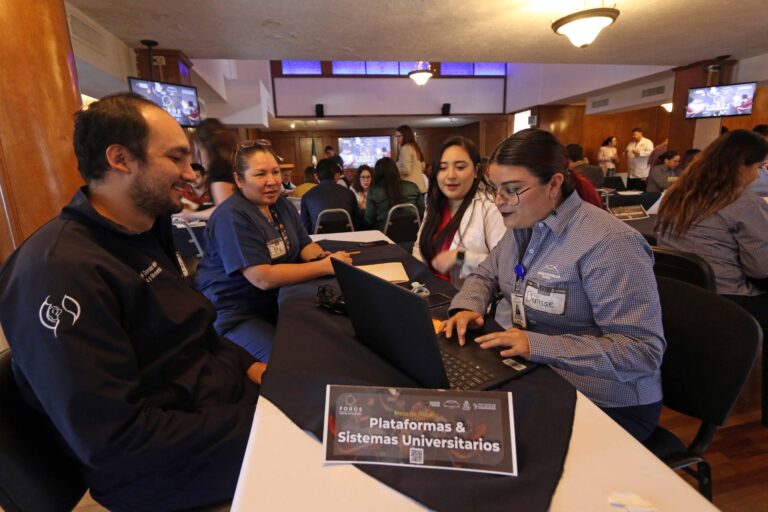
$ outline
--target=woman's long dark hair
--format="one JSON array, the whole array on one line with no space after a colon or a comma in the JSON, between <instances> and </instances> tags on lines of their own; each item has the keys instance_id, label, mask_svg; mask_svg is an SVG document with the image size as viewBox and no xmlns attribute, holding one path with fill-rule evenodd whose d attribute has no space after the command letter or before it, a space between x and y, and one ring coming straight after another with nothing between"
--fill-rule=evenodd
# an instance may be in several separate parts
<instances>
[{"instance_id":1,"label":"woman's long dark hair","mask_svg":"<svg viewBox=\"0 0 768 512\"><path fill-rule=\"evenodd\" d=\"M526 167L543 185L550 182L553 176L558 173L563 174L565 178L562 183L561 188L563 198L569 197L574 188L574 183L568 172L567 156L565 149L555 136L547 131L535 128L530 128L519 131L500 143L491 156L489 164Z\"/></svg>"},{"instance_id":2,"label":"woman's long dark hair","mask_svg":"<svg viewBox=\"0 0 768 512\"><path fill-rule=\"evenodd\" d=\"M668 233L677 237L681 236L694 224L717 212L733 202L742 194L746 185L743 180L741 169L744 165L749 166L764 161L768 152L768 142L758 135L746 130L735 130L722 135L708 146L701 154L700 158L691 164L664 194L657 218L656 227L662 235Z\"/></svg>"},{"instance_id":3,"label":"woman's long dark hair","mask_svg":"<svg viewBox=\"0 0 768 512\"><path fill-rule=\"evenodd\" d=\"M379 187L383 188L391 207L399 203L401 199L401 180L396 163L392 158L385 157L378 160L375 165L373 176L373 183L372 187Z\"/></svg>"},{"instance_id":4,"label":"woman's long dark hair","mask_svg":"<svg viewBox=\"0 0 768 512\"><path fill-rule=\"evenodd\" d=\"M602 142L601 147L604 146L610 146L610 143L614 137L613 135L608 137Z\"/></svg>"},{"instance_id":5,"label":"woman's long dark hair","mask_svg":"<svg viewBox=\"0 0 768 512\"><path fill-rule=\"evenodd\" d=\"M424 161L425 159L421 150L416 140L414 131L407 125L401 125L395 130L401 133L402 137L402 141L399 150L403 147L409 144L415 149L417 154L420 161Z\"/></svg>"},{"instance_id":6,"label":"woman's long dark hair","mask_svg":"<svg viewBox=\"0 0 768 512\"><path fill-rule=\"evenodd\" d=\"M365 191L362 186L360 178L361 175L364 170L367 170L373 175L370 168L367 164L362 164L356 169L354 178L352 182L352 188L355 192L362 193Z\"/></svg>"},{"instance_id":7,"label":"woman's long dark hair","mask_svg":"<svg viewBox=\"0 0 768 512\"><path fill-rule=\"evenodd\" d=\"M419 241L419 249L425 262L429 262L437 255L437 251L445 243L446 237L453 236L458 229L463 216L473 199L479 186L482 174L481 163L481 157L476 146L470 139L460 136L456 136L445 140L438 150L433 165L428 188L426 209L429 213L425 219ZM441 221L443 209L447 203L447 198L440 189L437 182L437 176L440 172L443 153L451 146L457 146L463 148L468 154L476 172L475 180L463 200L459 208L445 227L439 231L437 231Z\"/></svg>"}]
</instances>

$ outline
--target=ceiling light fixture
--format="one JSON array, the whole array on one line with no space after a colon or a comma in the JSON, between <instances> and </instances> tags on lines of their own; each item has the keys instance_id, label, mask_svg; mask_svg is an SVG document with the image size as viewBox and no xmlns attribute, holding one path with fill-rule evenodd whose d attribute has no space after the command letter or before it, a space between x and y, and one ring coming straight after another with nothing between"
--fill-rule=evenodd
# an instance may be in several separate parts
<instances>
[{"instance_id":1,"label":"ceiling light fixture","mask_svg":"<svg viewBox=\"0 0 768 512\"><path fill-rule=\"evenodd\" d=\"M570 14L555 21L552 26L553 31L557 34L567 36L572 44L580 48L584 48L593 42L602 29L614 23L620 13L619 9L602 7L600 8L588 9Z\"/></svg>"},{"instance_id":2,"label":"ceiling light fixture","mask_svg":"<svg viewBox=\"0 0 768 512\"><path fill-rule=\"evenodd\" d=\"M430 66L429 62L423 61L419 61L417 65L416 69L408 73L408 77L412 79L418 86L422 86L426 84L428 80L434 76L434 72Z\"/></svg>"},{"instance_id":3,"label":"ceiling light fixture","mask_svg":"<svg viewBox=\"0 0 768 512\"><path fill-rule=\"evenodd\" d=\"M668 102L668 103L661 104L661 107L665 109L667 112L671 113L673 108L673 104L672 102Z\"/></svg>"}]
</instances>

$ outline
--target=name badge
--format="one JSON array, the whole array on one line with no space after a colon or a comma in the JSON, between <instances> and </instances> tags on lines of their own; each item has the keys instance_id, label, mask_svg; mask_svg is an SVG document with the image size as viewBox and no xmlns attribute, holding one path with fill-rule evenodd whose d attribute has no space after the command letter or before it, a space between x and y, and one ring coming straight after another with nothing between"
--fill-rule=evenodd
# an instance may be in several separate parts
<instances>
[{"instance_id":1,"label":"name badge","mask_svg":"<svg viewBox=\"0 0 768 512\"><path fill-rule=\"evenodd\" d=\"M518 294L511 294L512 314L512 319L513 325L523 330L527 328L527 324L524 305L523 296Z\"/></svg>"},{"instance_id":2,"label":"name badge","mask_svg":"<svg viewBox=\"0 0 768 512\"><path fill-rule=\"evenodd\" d=\"M267 242L267 247L269 251L270 257L273 260L283 256L286 254L286 248L282 238L278 238Z\"/></svg>"},{"instance_id":3,"label":"name badge","mask_svg":"<svg viewBox=\"0 0 768 512\"><path fill-rule=\"evenodd\" d=\"M558 315L564 315L566 305L567 291L564 289L552 288L541 285L529 279L526 286L524 298L524 305L534 310L546 313Z\"/></svg>"},{"instance_id":4,"label":"name badge","mask_svg":"<svg viewBox=\"0 0 768 512\"><path fill-rule=\"evenodd\" d=\"M667 179L667 183L671 184L677 181L678 179L678 177L676 176L668 176Z\"/></svg>"}]
</instances>

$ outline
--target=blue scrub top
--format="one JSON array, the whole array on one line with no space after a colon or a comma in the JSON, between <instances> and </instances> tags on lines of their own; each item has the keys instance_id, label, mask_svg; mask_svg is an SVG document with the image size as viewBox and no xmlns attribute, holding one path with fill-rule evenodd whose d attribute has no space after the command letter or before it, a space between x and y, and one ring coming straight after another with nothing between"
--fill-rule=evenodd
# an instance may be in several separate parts
<instances>
[{"instance_id":1,"label":"blue scrub top","mask_svg":"<svg viewBox=\"0 0 768 512\"><path fill-rule=\"evenodd\" d=\"M238 191L217 207L210 218L206 230L207 252L196 271L195 286L215 305L218 315L214 325L219 333L223 333L243 321L255 317L276 321L278 289L262 291L247 280L241 270L254 265L290 263L298 262L301 250L312 241L302 225L295 207L281 196L272 208L284 229L284 235L288 242L287 247L280 233L251 201Z\"/></svg>"}]
</instances>

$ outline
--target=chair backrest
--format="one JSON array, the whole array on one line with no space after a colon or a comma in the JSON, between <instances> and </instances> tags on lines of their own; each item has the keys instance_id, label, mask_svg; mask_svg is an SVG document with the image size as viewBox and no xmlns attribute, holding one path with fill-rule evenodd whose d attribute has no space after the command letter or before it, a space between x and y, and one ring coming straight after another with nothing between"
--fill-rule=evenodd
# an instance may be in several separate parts
<instances>
[{"instance_id":1,"label":"chair backrest","mask_svg":"<svg viewBox=\"0 0 768 512\"><path fill-rule=\"evenodd\" d=\"M29 511L51 512L73 509L87 489L82 477L82 470L78 463L67 456L57 441L58 437L51 426L49 420L38 413L24 401L15 383L11 366L11 350L0 353L0 505L6 512Z\"/></svg>"},{"instance_id":2,"label":"chair backrest","mask_svg":"<svg viewBox=\"0 0 768 512\"><path fill-rule=\"evenodd\" d=\"M396 243L415 242L417 237L420 224L420 217L418 209L414 204L408 203L402 203L394 206L389 210L385 224L384 230L384 234Z\"/></svg>"},{"instance_id":3,"label":"chair backrest","mask_svg":"<svg viewBox=\"0 0 768 512\"><path fill-rule=\"evenodd\" d=\"M183 264L182 270L185 278L189 283L193 283L197 268L205 252L203 245L193 229L187 222L182 219L174 219L174 242L178 256Z\"/></svg>"},{"instance_id":4,"label":"chair backrest","mask_svg":"<svg viewBox=\"0 0 768 512\"><path fill-rule=\"evenodd\" d=\"M347 210L340 208L324 209L319 213L315 225L314 234L348 232L354 231L353 223L350 215Z\"/></svg>"},{"instance_id":5,"label":"chair backrest","mask_svg":"<svg viewBox=\"0 0 768 512\"><path fill-rule=\"evenodd\" d=\"M611 188L620 191L626 190L626 187L621 177L617 176L611 176L609 177L605 177L604 181L602 186L606 188Z\"/></svg>"},{"instance_id":6,"label":"chair backrest","mask_svg":"<svg viewBox=\"0 0 768 512\"><path fill-rule=\"evenodd\" d=\"M664 332L667 345L661 369L664 405L674 410L699 419L706 423L722 426L727 419L753 365L762 340L762 329L752 316L735 303L712 292L676 279L657 276Z\"/></svg>"},{"instance_id":7,"label":"chair backrest","mask_svg":"<svg viewBox=\"0 0 768 512\"><path fill-rule=\"evenodd\" d=\"M654 271L655 275L680 280L706 289L712 292L716 292L716 284L714 274L708 262L701 257L693 253L652 246L654 257Z\"/></svg>"}]
</instances>

